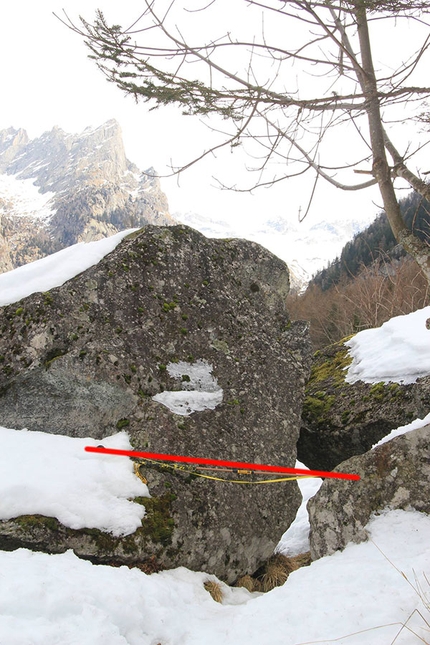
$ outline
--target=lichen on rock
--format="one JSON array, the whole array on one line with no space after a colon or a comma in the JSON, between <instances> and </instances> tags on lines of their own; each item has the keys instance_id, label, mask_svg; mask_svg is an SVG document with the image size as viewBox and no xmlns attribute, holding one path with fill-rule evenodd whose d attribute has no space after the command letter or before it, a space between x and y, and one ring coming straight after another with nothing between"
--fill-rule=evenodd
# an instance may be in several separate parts
<instances>
[{"instance_id":1,"label":"lichen on rock","mask_svg":"<svg viewBox=\"0 0 430 645\"><path fill-rule=\"evenodd\" d=\"M360 481L326 479L314 497L309 500L308 507L311 530L310 537L312 559L318 559L342 549L350 542L358 543L367 539L365 528L372 515L383 512L386 508L407 510L411 508L421 512L430 513L430 499L427 493L430 488L430 424L399 436L380 445L360 456L353 457L339 465L336 471L360 474Z\"/></svg>"}]
</instances>

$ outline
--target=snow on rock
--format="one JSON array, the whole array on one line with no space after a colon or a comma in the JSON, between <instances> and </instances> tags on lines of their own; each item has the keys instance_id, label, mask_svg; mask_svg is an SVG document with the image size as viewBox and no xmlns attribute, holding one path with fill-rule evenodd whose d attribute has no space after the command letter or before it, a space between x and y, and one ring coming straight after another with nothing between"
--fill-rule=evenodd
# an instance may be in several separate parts
<instances>
[{"instance_id":1,"label":"snow on rock","mask_svg":"<svg viewBox=\"0 0 430 645\"><path fill-rule=\"evenodd\" d=\"M404 384L413 383L420 377L430 374L430 325L426 322L430 317L430 306L406 315L394 317L378 328L361 331L344 344L350 348L350 353L353 359L347 373L346 380L349 384L360 380L368 383L385 382L395 382Z\"/></svg>"},{"instance_id":2,"label":"snow on rock","mask_svg":"<svg viewBox=\"0 0 430 645\"><path fill-rule=\"evenodd\" d=\"M154 401L161 403L171 410L173 413L184 416L188 416L194 412L209 409L213 410L222 402L223 396L223 391L219 386L216 378L211 373L214 367L206 361L201 359L193 363L181 361L177 363L170 363L166 366L168 372L171 377L181 381L182 391L165 391L152 397Z\"/></svg>"},{"instance_id":3,"label":"snow on rock","mask_svg":"<svg viewBox=\"0 0 430 645\"><path fill-rule=\"evenodd\" d=\"M298 478L298 483L302 496L302 503L297 513L295 520L284 534L276 548L276 552L279 552L289 557L293 557L306 552L310 550L309 531L310 531L309 516L307 509L307 504L309 500L316 495L323 482L322 478L310 477ZM422 419L416 419L410 423L393 430L371 448L373 449L389 441L394 438L430 424L430 413ZM308 467L298 460L295 467L301 469Z\"/></svg>"},{"instance_id":4,"label":"snow on rock","mask_svg":"<svg viewBox=\"0 0 430 645\"><path fill-rule=\"evenodd\" d=\"M422 419L418 418L410 423L392 430L389 434L384 437L378 442L372 446L372 450L373 449L391 440L396 437L407 433L430 424L430 413Z\"/></svg>"},{"instance_id":5,"label":"snow on rock","mask_svg":"<svg viewBox=\"0 0 430 645\"><path fill-rule=\"evenodd\" d=\"M145 511L143 506L129 500L135 496L150 496L147 487L134 475L131 461L127 459L85 452L85 445L98 445L93 438L74 438L34 431L8 429L0 426L0 488L1 492L0 519L5 520L28 514L40 514L44 516L57 518L63 525L73 529L94 528L109 532L116 536L131 534L140 526ZM132 449L126 432L122 432L102 440L105 447L128 450Z\"/></svg>"},{"instance_id":6,"label":"snow on rock","mask_svg":"<svg viewBox=\"0 0 430 645\"><path fill-rule=\"evenodd\" d=\"M44 292L60 285L97 263L106 255L115 249L122 239L137 229L128 229L110 237L93 242L76 244L43 258L0 275L0 306L5 306L37 292Z\"/></svg>"},{"instance_id":7,"label":"snow on rock","mask_svg":"<svg viewBox=\"0 0 430 645\"><path fill-rule=\"evenodd\" d=\"M367 536L363 528L374 514L378 514L385 508L406 510L412 508L420 512L430 514L430 498L423 491L430 490L430 470L425 457L430 453L430 426L427 425L397 437L382 445L361 455L357 455L343 462L339 468L342 472L359 474L361 480L357 481L326 479L318 492L309 502L307 507L309 511L311 556L313 560L329 555L353 542L358 543L366 540Z\"/></svg>"}]
</instances>

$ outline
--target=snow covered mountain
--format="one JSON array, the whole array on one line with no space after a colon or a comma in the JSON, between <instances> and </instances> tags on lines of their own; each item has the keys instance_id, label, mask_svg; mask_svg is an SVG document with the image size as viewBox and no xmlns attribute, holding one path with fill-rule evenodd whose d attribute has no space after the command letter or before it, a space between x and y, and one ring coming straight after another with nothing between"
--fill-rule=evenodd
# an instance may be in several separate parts
<instances>
[{"instance_id":1,"label":"snow covered mountain","mask_svg":"<svg viewBox=\"0 0 430 645\"><path fill-rule=\"evenodd\" d=\"M169 215L167 198L161 190L159 181L153 168L141 171L126 158L120 126L114 119L95 129L89 128L79 135L68 134L56 127L31 141L25 131L12 128L0 131L0 271L6 271L80 241L92 241L106 237L126 228L142 226L147 223L169 225L175 222Z\"/></svg>"},{"instance_id":2,"label":"snow covered mountain","mask_svg":"<svg viewBox=\"0 0 430 645\"><path fill-rule=\"evenodd\" d=\"M354 235L368 226L374 217L363 218L361 221L345 219L327 222L309 223L306 219L303 223L293 222L281 217L262 219L256 222L251 222L245 227L232 221L206 219L194 213L174 213L174 217L179 221L198 230L208 237L232 238L240 237L257 242L268 249L287 263L290 270L292 287L298 290L302 289L313 275L337 257L346 243L352 239Z\"/></svg>"},{"instance_id":3,"label":"snow covered mountain","mask_svg":"<svg viewBox=\"0 0 430 645\"><path fill-rule=\"evenodd\" d=\"M0 132L0 272L7 271L81 241L90 242L112 235L122 230L147 224L171 225L178 221L196 229L208 237L229 238L243 238L258 242L286 262L290 269L292 286L300 290L315 272L323 268L340 253L343 247L358 231L364 229L374 217L363 217L359 222L347 218L336 221L305 222L300 223L271 215L243 222L234 212L222 219L209 219L194 213L175 213L174 218L170 216L167 198L161 190L159 180L153 168L141 171L126 158L120 126L114 119L96 128L87 128L80 134L67 134L57 126L36 139L30 140L25 130L10 128Z\"/></svg>"}]
</instances>

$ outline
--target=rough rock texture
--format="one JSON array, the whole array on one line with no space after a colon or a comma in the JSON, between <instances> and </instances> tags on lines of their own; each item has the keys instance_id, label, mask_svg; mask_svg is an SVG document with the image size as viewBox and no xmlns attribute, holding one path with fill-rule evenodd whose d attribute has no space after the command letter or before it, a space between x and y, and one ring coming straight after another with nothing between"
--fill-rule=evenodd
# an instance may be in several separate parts
<instances>
[{"instance_id":1,"label":"rough rock texture","mask_svg":"<svg viewBox=\"0 0 430 645\"><path fill-rule=\"evenodd\" d=\"M319 491L308 503L310 526L311 555L314 560L344 548L350 542L360 543L367 538L364 528L373 513L378 513L386 508L407 510L411 507L421 512L430 513L430 425L421 428L395 438L360 456L354 457L344 462L336 469L342 472L357 473L361 477L360 481L336 480L325 480Z\"/></svg>"},{"instance_id":2,"label":"rough rock texture","mask_svg":"<svg viewBox=\"0 0 430 645\"><path fill-rule=\"evenodd\" d=\"M78 242L97 240L128 228L140 227L148 223L158 225L170 225L176 223L169 214L167 199L161 189L159 180L153 168L141 171L126 158L120 126L114 119L95 129L88 128L79 135L69 135L57 127L30 141L25 131L11 128L0 132L0 239L0 247L3 252L0 262L0 270L6 271ZM33 205L44 197L46 202L44 212ZM28 190L34 192L33 199L28 200Z\"/></svg>"},{"instance_id":3,"label":"rough rock texture","mask_svg":"<svg viewBox=\"0 0 430 645\"><path fill-rule=\"evenodd\" d=\"M303 406L302 423L298 445L298 458L310 468L322 470L331 470L338 464L355 455L363 454L392 430L417 418L424 418L430 408L430 377L419 379L416 384L402 385L394 383L367 384L360 381L353 384L345 383L345 369L351 361L347 347L341 341L317 352L314 356L313 364Z\"/></svg>"},{"instance_id":4,"label":"rough rock texture","mask_svg":"<svg viewBox=\"0 0 430 645\"><path fill-rule=\"evenodd\" d=\"M0 310L0 425L100 439L125 428L135 449L294 466L303 394L310 361L307 324L291 322L284 305L289 286L287 265L257 244L241 240L210 240L184 226L161 228L149 226L125 240L100 263L51 292L36 294ZM131 549L134 562L154 557L164 566L183 566L212 572L230 581L240 574L255 571L261 560L266 559L293 519L301 499L296 484L244 486L193 478L189 473L165 471L150 467L145 470L151 494L165 503L151 547ZM189 390L192 367L204 364L212 371L212 382L200 384L204 398L219 397L213 408L181 416L152 398L162 392ZM179 379L171 375L175 365L183 373Z\"/></svg>"}]
</instances>

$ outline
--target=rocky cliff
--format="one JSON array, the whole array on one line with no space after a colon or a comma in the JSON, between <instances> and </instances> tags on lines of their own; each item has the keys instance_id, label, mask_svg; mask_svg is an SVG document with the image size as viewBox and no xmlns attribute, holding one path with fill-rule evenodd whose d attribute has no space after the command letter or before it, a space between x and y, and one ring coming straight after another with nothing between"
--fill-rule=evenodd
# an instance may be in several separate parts
<instances>
[{"instance_id":1,"label":"rocky cliff","mask_svg":"<svg viewBox=\"0 0 430 645\"><path fill-rule=\"evenodd\" d=\"M169 216L167 199L161 190L159 180L153 168L142 171L126 159L120 127L116 121L112 120L95 129L88 128L80 135L67 134L57 127L30 141L25 131L11 128L0 133L0 271L6 271L80 241L93 241L131 227L139 227L149 223L159 225L171 225L175 221Z\"/></svg>"},{"instance_id":2,"label":"rocky cliff","mask_svg":"<svg viewBox=\"0 0 430 645\"><path fill-rule=\"evenodd\" d=\"M244 240L211 240L186 227L148 227L126 239L97 265L50 292L35 294L0 310L0 425L84 437L103 438L125 427L136 449L223 459L294 466L304 388L310 361L310 344L305 323L291 322L284 305L290 281L286 264L258 245ZM230 581L243 574L255 571L262 559L268 557L295 516L301 498L295 481L280 485L239 485L198 478L187 472L165 470L148 463L140 469L147 480L152 499L146 525L125 543L92 533L78 534L35 520L0 525L1 543L47 549L71 549L96 561L137 562L154 561L163 566L179 566L208 571Z\"/></svg>"}]
</instances>

